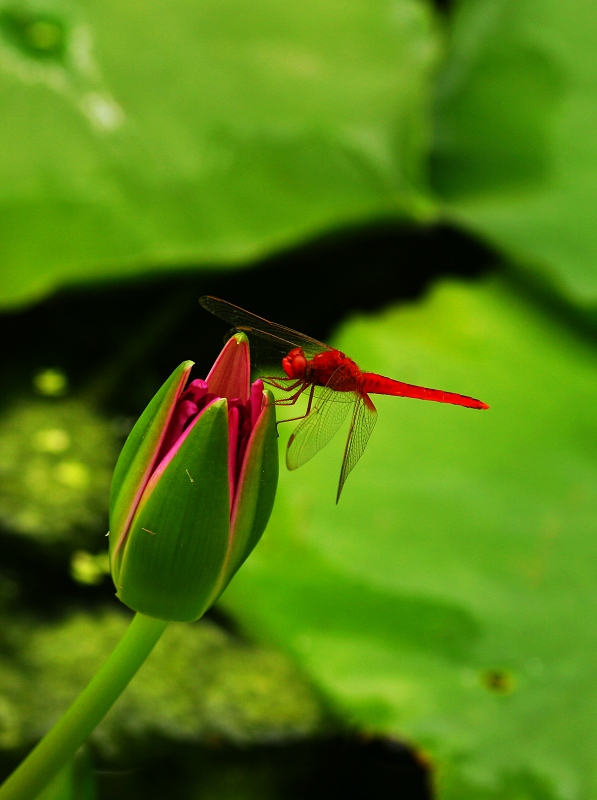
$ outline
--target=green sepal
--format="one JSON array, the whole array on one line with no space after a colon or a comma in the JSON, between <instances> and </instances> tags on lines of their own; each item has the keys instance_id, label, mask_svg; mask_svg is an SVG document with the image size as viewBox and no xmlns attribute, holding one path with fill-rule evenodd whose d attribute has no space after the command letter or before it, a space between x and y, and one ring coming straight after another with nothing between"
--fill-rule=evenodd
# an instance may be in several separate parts
<instances>
[{"instance_id":1,"label":"green sepal","mask_svg":"<svg viewBox=\"0 0 597 800\"><path fill-rule=\"evenodd\" d=\"M162 386L150 402L134 426L125 443L116 465L111 486L110 501L110 555L114 580L118 578L118 563L119 559L116 555L122 544L140 495L154 469L157 456L176 402L187 381L188 375L193 365L193 361L184 361L172 374Z\"/></svg>"},{"instance_id":2,"label":"green sepal","mask_svg":"<svg viewBox=\"0 0 597 800\"><path fill-rule=\"evenodd\" d=\"M279 471L278 440L276 425L276 416L273 394L265 390L266 405L248 443L244 466L237 492L237 502L232 524L231 548L228 557L224 576L218 595L223 591L234 575L258 543L267 525L273 508L277 487Z\"/></svg>"},{"instance_id":3,"label":"green sepal","mask_svg":"<svg viewBox=\"0 0 597 800\"><path fill-rule=\"evenodd\" d=\"M214 587L218 580L228 547L230 520L228 460L228 421L227 400L218 399L205 409L158 479L149 483L139 505L126 538L118 578L115 582L119 599L134 610L159 619L178 621L191 621L199 618L211 603Z\"/></svg>"}]
</instances>

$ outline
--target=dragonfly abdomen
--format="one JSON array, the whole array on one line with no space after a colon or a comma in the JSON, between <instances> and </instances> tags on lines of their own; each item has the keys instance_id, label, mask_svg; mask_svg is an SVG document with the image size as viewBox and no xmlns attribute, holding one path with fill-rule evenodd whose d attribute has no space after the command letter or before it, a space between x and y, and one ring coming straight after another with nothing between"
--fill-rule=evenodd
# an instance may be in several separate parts
<instances>
[{"instance_id":1,"label":"dragonfly abdomen","mask_svg":"<svg viewBox=\"0 0 597 800\"><path fill-rule=\"evenodd\" d=\"M362 373L361 388L363 392L406 397L449 404L453 404L470 408L481 409L488 409L488 405L476 399L455 393L418 386L398 381L373 373Z\"/></svg>"}]
</instances>

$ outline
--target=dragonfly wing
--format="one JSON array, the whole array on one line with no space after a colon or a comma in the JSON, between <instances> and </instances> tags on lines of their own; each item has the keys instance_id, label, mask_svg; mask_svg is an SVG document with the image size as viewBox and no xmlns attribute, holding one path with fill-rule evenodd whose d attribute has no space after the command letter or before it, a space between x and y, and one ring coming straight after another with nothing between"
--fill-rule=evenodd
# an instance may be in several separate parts
<instances>
[{"instance_id":1,"label":"dragonfly wing","mask_svg":"<svg viewBox=\"0 0 597 800\"><path fill-rule=\"evenodd\" d=\"M359 398L354 410L343 459L337 494L336 503L338 502L346 479L362 455L365 449L377 420L377 412L374 405L367 394L363 394Z\"/></svg>"},{"instance_id":2,"label":"dragonfly wing","mask_svg":"<svg viewBox=\"0 0 597 800\"><path fill-rule=\"evenodd\" d=\"M199 301L202 307L232 325L236 329L258 337L269 342L274 346L276 354L286 355L292 348L301 347L309 359L318 353L331 350L329 346L311 337L253 314L222 299L210 296L202 296Z\"/></svg>"},{"instance_id":3,"label":"dragonfly wing","mask_svg":"<svg viewBox=\"0 0 597 800\"><path fill-rule=\"evenodd\" d=\"M319 452L330 441L341 426L351 408L357 401L357 395L353 392L339 392L335 387L341 385L346 379L344 367L339 367L333 374L327 385L321 389L318 399L308 415L300 423L291 436L288 444L286 460L288 469L293 470L303 465Z\"/></svg>"}]
</instances>

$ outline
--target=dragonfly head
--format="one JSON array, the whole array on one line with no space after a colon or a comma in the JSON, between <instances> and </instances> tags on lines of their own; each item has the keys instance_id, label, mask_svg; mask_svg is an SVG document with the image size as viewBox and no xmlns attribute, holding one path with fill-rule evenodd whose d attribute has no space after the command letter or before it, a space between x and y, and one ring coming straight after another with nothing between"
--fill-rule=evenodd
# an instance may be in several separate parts
<instances>
[{"instance_id":1,"label":"dragonfly head","mask_svg":"<svg viewBox=\"0 0 597 800\"><path fill-rule=\"evenodd\" d=\"M290 351L282 360L282 366L284 371L289 378L299 379L305 377L308 366L308 362L306 357L302 348L296 347Z\"/></svg>"}]
</instances>

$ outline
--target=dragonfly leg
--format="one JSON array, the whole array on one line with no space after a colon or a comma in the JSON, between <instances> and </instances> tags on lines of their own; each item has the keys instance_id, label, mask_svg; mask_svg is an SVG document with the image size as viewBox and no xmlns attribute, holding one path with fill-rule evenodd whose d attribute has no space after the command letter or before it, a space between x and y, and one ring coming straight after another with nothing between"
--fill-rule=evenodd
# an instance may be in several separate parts
<instances>
[{"instance_id":1,"label":"dragonfly leg","mask_svg":"<svg viewBox=\"0 0 597 800\"><path fill-rule=\"evenodd\" d=\"M301 385L298 391L290 397L275 400L275 406L281 406L294 405L298 399L303 393L309 384L301 380Z\"/></svg>"},{"instance_id":2,"label":"dragonfly leg","mask_svg":"<svg viewBox=\"0 0 597 800\"><path fill-rule=\"evenodd\" d=\"M305 414L296 417L278 421L277 424L278 425L285 422L301 420L308 416L311 410L312 403L314 395L315 384L312 384L309 396L307 407ZM306 387L306 384L301 391L295 395L292 399L292 403L283 403L286 405L294 404L302 393Z\"/></svg>"},{"instance_id":3,"label":"dragonfly leg","mask_svg":"<svg viewBox=\"0 0 597 800\"><path fill-rule=\"evenodd\" d=\"M295 380L292 378L265 377L261 379L268 385L284 391L291 391L302 385L305 382L301 379ZM291 381L293 383L287 383Z\"/></svg>"}]
</instances>

